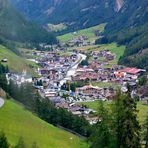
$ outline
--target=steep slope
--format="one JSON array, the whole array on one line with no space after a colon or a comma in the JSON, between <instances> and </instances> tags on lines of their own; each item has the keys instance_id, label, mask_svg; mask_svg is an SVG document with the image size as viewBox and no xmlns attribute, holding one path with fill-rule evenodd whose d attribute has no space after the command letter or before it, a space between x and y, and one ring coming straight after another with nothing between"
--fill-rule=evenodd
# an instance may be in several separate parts
<instances>
[{"instance_id":1,"label":"steep slope","mask_svg":"<svg viewBox=\"0 0 148 148\"><path fill-rule=\"evenodd\" d=\"M54 23L58 23L63 22L65 23L72 28L82 28L98 24L99 23L108 21L116 13L115 8L116 10L116 1L110 0L60 0L30 0L11 0L12 2L18 9L21 12L31 20L35 20L37 22L41 24Z\"/></svg>"},{"instance_id":2,"label":"steep slope","mask_svg":"<svg viewBox=\"0 0 148 148\"><path fill-rule=\"evenodd\" d=\"M3 46L0 45L0 62L2 59L6 59L4 58L8 59L8 62L4 64L7 65L8 65L10 71L15 72L21 72L25 69L29 74L35 74L35 73L33 69L34 68L36 68L39 66L36 63L29 61L25 59L24 58L17 55L13 52L7 48ZM32 67L33 67L33 68L29 68Z\"/></svg>"},{"instance_id":3,"label":"steep slope","mask_svg":"<svg viewBox=\"0 0 148 148\"><path fill-rule=\"evenodd\" d=\"M137 67L147 69L148 71L148 65L147 61L148 57L148 54L145 49L148 48L148 11L147 7L148 5L148 1L142 0L135 0L137 1L131 0L125 0L123 6L113 20L107 24L105 33L106 37L107 35L113 42L114 40L118 42L118 44L126 44L126 49L124 54L122 58L120 59L119 63L124 65ZM141 53L145 52L144 53L146 54L139 54Z\"/></svg>"},{"instance_id":4,"label":"steep slope","mask_svg":"<svg viewBox=\"0 0 148 148\"><path fill-rule=\"evenodd\" d=\"M35 116L31 113L27 111L21 106L14 101L10 100L9 101L7 100L2 108L0 108L0 130L2 130L5 132L9 142L11 145L15 145L18 141L18 140L21 136L23 138L27 148L31 148L32 144L35 143L41 148L79 148L86 148L89 146L81 140L76 136L74 135L57 128L47 123Z\"/></svg>"},{"instance_id":5,"label":"steep slope","mask_svg":"<svg viewBox=\"0 0 148 148\"><path fill-rule=\"evenodd\" d=\"M47 33L45 29L43 29L40 27L36 25L25 20L11 5L8 0L0 0L0 36L1 36L7 39L24 42L45 42L52 43L56 41L55 37L51 34Z\"/></svg>"},{"instance_id":6,"label":"steep slope","mask_svg":"<svg viewBox=\"0 0 148 148\"><path fill-rule=\"evenodd\" d=\"M21 12L28 18L31 20L35 20L37 22L41 24L54 23L59 23L63 22L70 26L70 27L74 29L83 28L90 26L91 26L104 22L108 22L108 24L107 29L111 31L118 31L122 29L120 28L127 27L132 27L138 23L144 23L147 19L148 21L147 14L147 9L148 1L144 0L90 0L41 0L11 0L12 2L18 9Z\"/></svg>"},{"instance_id":7,"label":"steep slope","mask_svg":"<svg viewBox=\"0 0 148 148\"><path fill-rule=\"evenodd\" d=\"M124 5L124 0L116 0L115 10L118 11L120 11L120 8L121 10Z\"/></svg>"},{"instance_id":8,"label":"steep slope","mask_svg":"<svg viewBox=\"0 0 148 148\"><path fill-rule=\"evenodd\" d=\"M121 0L117 0L118 2L116 3L121 4L122 4L122 8L121 9L118 5L118 8L120 8L120 10L108 24L106 28L107 32L108 33L112 33L120 31L123 29L127 29L125 28L131 29L137 26L142 25L148 22L148 11L147 7L148 5L148 1L144 0L124 0L124 2Z\"/></svg>"}]
</instances>

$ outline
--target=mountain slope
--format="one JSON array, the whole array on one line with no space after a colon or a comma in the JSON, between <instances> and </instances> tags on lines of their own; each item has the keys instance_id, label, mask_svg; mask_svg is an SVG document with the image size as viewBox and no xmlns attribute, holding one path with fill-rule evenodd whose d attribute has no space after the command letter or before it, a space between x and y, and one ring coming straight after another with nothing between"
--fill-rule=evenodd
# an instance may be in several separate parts
<instances>
[{"instance_id":1,"label":"mountain slope","mask_svg":"<svg viewBox=\"0 0 148 148\"><path fill-rule=\"evenodd\" d=\"M105 29L105 35L112 41L117 41L119 45L120 44L125 44L126 46L125 52L123 56L119 61L120 64L124 64L124 65L136 67L143 68L148 70L148 60L147 62L148 56L148 52L146 52L148 47L148 11L147 7L148 5L148 1L142 0L135 0L137 1L131 0L124 0L124 5L112 21L108 23ZM141 53L145 53L146 54L141 54Z\"/></svg>"},{"instance_id":2,"label":"mountain slope","mask_svg":"<svg viewBox=\"0 0 148 148\"><path fill-rule=\"evenodd\" d=\"M41 0L11 0L12 2L18 9L21 12L28 18L37 22L41 24L54 23L66 23L69 27L74 29L85 28L89 26L91 26L104 22L108 22L107 30L108 29L109 30L118 31L125 27L132 27L138 23L144 23L147 19L148 21L147 14L147 9L148 1L144 0L90 0Z\"/></svg>"},{"instance_id":3,"label":"mountain slope","mask_svg":"<svg viewBox=\"0 0 148 148\"><path fill-rule=\"evenodd\" d=\"M108 34L111 33L117 32L122 30L123 29L131 29L137 26L142 25L148 22L148 11L147 7L148 5L148 1L144 0L124 0L122 8L120 8L120 10L108 24L106 28ZM120 1L122 0L117 0Z\"/></svg>"},{"instance_id":4,"label":"mountain slope","mask_svg":"<svg viewBox=\"0 0 148 148\"><path fill-rule=\"evenodd\" d=\"M27 148L31 148L31 146L34 142L41 148L50 148L48 147L57 148L78 148L76 147L82 148L86 148L88 147L86 143L85 143L76 136L57 128L47 123L35 116L31 113L27 111L21 106L14 101L10 100L7 100L2 108L0 108L0 130L2 130L5 132L9 142L11 145L15 145L20 137L22 137L23 138Z\"/></svg>"},{"instance_id":5,"label":"mountain slope","mask_svg":"<svg viewBox=\"0 0 148 148\"><path fill-rule=\"evenodd\" d=\"M11 0L12 2L18 9L21 12L31 20L35 20L37 22L41 24L54 23L58 23L63 22L72 28L84 28L90 26L95 25L99 23L108 21L116 12L116 1L110 0L60 0L30 0Z\"/></svg>"},{"instance_id":6,"label":"mountain slope","mask_svg":"<svg viewBox=\"0 0 148 148\"><path fill-rule=\"evenodd\" d=\"M47 33L47 31L36 25L25 20L11 5L8 0L0 0L0 36L1 36L7 39L23 42L44 42L53 43L56 41L55 37L51 34Z\"/></svg>"},{"instance_id":7,"label":"mountain slope","mask_svg":"<svg viewBox=\"0 0 148 148\"><path fill-rule=\"evenodd\" d=\"M17 55L12 51L5 47L0 45L0 62L2 59L6 59L4 58L8 59L8 62L4 64L7 65L8 65L10 71L13 72L21 72L25 69L29 74L35 74L34 70L33 68L38 68L38 65L36 63L29 61L24 58ZM17 66L16 64L17 62ZM30 67L34 67L32 68Z\"/></svg>"}]
</instances>

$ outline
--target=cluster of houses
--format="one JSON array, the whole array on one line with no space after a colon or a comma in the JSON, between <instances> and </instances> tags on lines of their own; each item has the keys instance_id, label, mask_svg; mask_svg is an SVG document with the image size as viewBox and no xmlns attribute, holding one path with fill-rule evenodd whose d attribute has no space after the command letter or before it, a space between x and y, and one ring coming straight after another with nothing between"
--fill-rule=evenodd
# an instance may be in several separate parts
<instances>
[{"instance_id":1,"label":"cluster of houses","mask_svg":"<svg viewBox=\"0 0 148 148\"><path fill-rule=\"evenodd\" d=\"M95 61L96 59L97 61L100 60L102 61L101 57L102 58L103 57L104 62L107 62L115 59L116 55L112 53L111 52L110 50L106 49L99 51L93 51L92 54L91 54Z\"/></svg>"},{"instance_id":2,"label":"cluster of houses","mask_svg":"<svg viewBox=\"0 0 148 148\"><path fill-rule=\"evenodd\" d=\"M82 36L78 36L69 41L67 42L69 43L67 43L69 47L78 47L87 46L92 44L89 40L88 42L88 37L87 36L81 35Z\"/></svg>"},{"instance_id":3,"label":"cluster of houses","mask_svg":"<svg viewBox=\"0 0 148 148\"><path fill-rule=\"evenodd\" d=\"M108 88L106 87L102 88L90 85L85 85L85 86L78 88L76 88L76 93L84 96L90 96L88 97L94 99L92 100L97 99L95 100L100 99L105 101L106 100L111 100L115 94L115 90L114 89L110 87ZM88 99L84 100L87 101L87 100Z\"/></svg>"},{"instance_id":4,"label":"cluster of houses","mask_svg":"<svg viewBox=\"0 0 148 148\"><path fill-rule=\"evenodd\" d=\"M105 86L99 87L90 84L97 83L107 83L116 84L121 87L122 92L127 92L127 84L129 84L133 89L131 96L135 96L137 92L136 87L138 81L138 77L146 71L142 69L132 68L126 68L122 66L118 65L113 65L109 68L104 68L108 63L116 58L116 55L111 53L109 50L94 51L90 54L92 59L88 61L88 65L86 66L79 65L79 66L75 68L74 73L71 77L70 82L67 83L75 82L75 83L84 81L84 86L80 87L76 87L74 92L69 89L69 91L65 90L62 90L62 86L61 81L65 80L67 74L73 65L77 65L80 61L78 53L74 52L70 54L62 54L59 52L65 52L65 49L61 48L49 52L45 51L33 51L32 54L38 58L33 60L41 66L36 71L40 77L34 78L28 77L25 70L22 74L16 74L10 73L6 74L7 80L12 80L19 85L26 82L33 82L33 86L37 89L41 96L48 98L54 103L56 107L61 107L66 109L76 115L85 117L92 125L97 122L99 118L90 116L90 113L95 113L95 110L90 109L85 106L79 105L78 106L77 102L82 102L98 100L100 99L104 101L108 100L112 100L112 99L116 92L116 88L114 87ZM72 46L84 46L84 44L87 39L85 36L80 36L68 42ZM54 47L42 44L41 47L53 49L57 47Z\"/></svg>"},{"instance_id":5,"label":"cluster of houses","mask_svg":"<svg viewBox=\"0 0 148 148\"><path fill-rule=\"evenodd\" d=\"M116 92L116 88L107 86L99 87L90 84L94 82L97 83L102 82L106 83L107 82L121 86L123 92L127 92L127 83L132 86L133 90L131 95L134 96L136 93L136 86L138 78L141 73L146 71L142 69L132 68L125 68L119 65L113 65L109 68L105 68L104 65L108 64L108 63L116 58L116 55L111 53L109 50L106 49L101 51L93 51L91 54L91 60L89 60L87 66L81 66L79 65L71 79L72 82L86 82L86 85L80 87L76 87L75 92L63 90L61 89L60 80L64 79L69 69L78 59L78 54L74 53L70 55L61 55L54 51L41 53L39 59L36 59L41 68L37 70L40 77L34 80L34 85L38 90L41 96L49 98L55 105L57 107L61 107L66 109L70 111L75 115L84 116L90 123L94 123L98 120L95 118L91 119L89 116L89 112L96 112L78 104L75 102L92 101L100 99L105 101L108 100L112 100L112 99Z\"/></svg>"},{"instance_id":6,"label":"cluster of houses","mask_svg":"<svg viewBox=\"0 0 148 148\"><path fill-rule=\"evenodd\" d=\"M87 85L81 88L77 88L76 90L77 94L82 94L86 96L91 96L93 99L98 98L109 100L112 99L112 98L116 92L116 90L114 86L121 86L123 92L126 92L127 90L127 85L129 84L131 87L133 91L132 90L132 95L133 97L136 93L136 90L139 76L145 72L147 71L143 69L131 68L126 68L122 66L118 65L112 65L112 67L105 68L104 65L105 65L110 61L115 59L116 57L116 55L112 54L110 51L105 49L106 50L99 51L95 51L91 53L91 56L94 58L89 61L87 66L79 66L75 74L72 78L73 81L76 82L82 82L80 81L89 82L95 82L100 83L98 82L110 83L114 85L111 87L104 87L102 88L96 87L89 85L90 86Z\"/></svg>"},{"instance_id":7,"label":"cluster of houses","mask_svg":"<svg viewBox=\"0 0 148 148\"><path fill-rule=\"evenodd\" d=\"M76 54L66 55L62 55L58 54L55 52L47 52L49 53L45 53L39 58L38 59L38 64L42 67L38 69L37 73L41 76L44 81L47 80L50 82L57 82L64 78L68 70L71 66L72 65L76 62L78 57L77 56Z\"/></svg>"}]
</instances>

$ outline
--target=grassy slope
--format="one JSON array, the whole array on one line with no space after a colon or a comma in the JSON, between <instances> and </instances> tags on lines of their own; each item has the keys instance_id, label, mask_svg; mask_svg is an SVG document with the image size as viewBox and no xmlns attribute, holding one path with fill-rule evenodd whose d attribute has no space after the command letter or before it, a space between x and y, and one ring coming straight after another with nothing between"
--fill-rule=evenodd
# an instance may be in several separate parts
<instances>
[{"instance_id":1,"label":"grassy slope","mask_svg":"<svg viewBox=\"0 0 148 148\"><path fill-rule=\"evenodd\" d=\"M145 105L144 102L138 102L137 107L138 111L139 109L138 116L139 120L141 124L143 124L145 119L146 119L146 117L148 113L148 105ZM93 109L98 110L98 101L94 101L92 102L84 102L79 104L83 104L88 106L88 107ZM109 106L110 102L104 102L104 105L109 108Z\"/></svg>"},{"instance_id":2,"label":"grassy slope","mask_svg":"<svg viewBox=\"0 0 148 148\"><path fill-rule=\"evenodd\" d=\"M8 60L8 63L7 63L10 70L16 72L20 72L24 69L26 69L29 73L33 73L33 71L29 66L29 65L34 67L38 67L37 66L34 62L28 61L23 58L18 56L14 53L8 49L3 46L0 45L0 61L5 58L9 59Z\"/></svg>"},{"instance_id":3,"label":"grassy slope","mask_svg":"<svg viewBox=\"0 0 148 148\"><path fill-rule=\"evenodd\" d=\"M76 136L72 134L57 128L47 123L35 116L31 113L25 110L22 106L18 105L15 101L9 100L7 100L5 104L1 109L0 107L0 130L3 130L8 138L8 140L11 145L15 145L17 142L20 136L22 136L26 144L27 148L30 148L33 142L36 142L39 147L42 148L86 148L89 146L81 140Z\"/></svg>"},{"instance_id":4,"label":"grassy slope","mask_svg":"<svg viewBox=\"0 0 148 148\"><path fill-rule=\"evenodd\" d=\"M101 24L99 25L85 29L77 31L76 34L72 33L69 33L58 37L59 40L63 42L69 41L70 40L74 38L75 37L77 37L81 35L87 36L91 42L92 41L94 40L98 37L96 37L94 31L99 30L101 32L105 31L104 30L105 24Z\"/></svg>"},{"instance_id":5,"label":"grassy slope","mask_svg":"<svg viewBox=\"0 0 148 148\"><path fill-rule=\"evenodd\" d=\"M49 22L48 27L51 31L56 31L54 32L61 31L67 28L67 26L65 24L61 23L56 25L52 24L50 24Z\"/></svg>"}]
</instances>

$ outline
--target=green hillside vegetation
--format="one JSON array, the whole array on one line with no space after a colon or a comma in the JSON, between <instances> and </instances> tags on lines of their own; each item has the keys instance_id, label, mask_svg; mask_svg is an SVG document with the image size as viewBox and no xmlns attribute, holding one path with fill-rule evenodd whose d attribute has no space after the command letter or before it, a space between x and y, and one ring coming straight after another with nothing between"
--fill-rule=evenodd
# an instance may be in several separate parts
<instances>
[{"instance_id":1,"label":"green hillside vegetation","mask_svg":"<svg viewBox=\"0 0 148 148\"><path fill-rule=\"evenodd\" d=\"M48 25L48 29L55 32L61 31L66 29L67 27L65 24L61 23L56 25L52 24L49 23Z\"/></svg>"},{"instance_id":2,"label":"green hillside vegetation","mask_svg":"<svg viewBox=\"0 0 148 148\"><path fill-rule=\"evenodd\" d=\"M39 23L45 25L49 23L58 24L64 22L66 22L67 27L68 25L67 31L72 32L76 30L96 25L100 23L108 21L115 13L114 9L115 5L115 1L105 0L107 1L101 0L92 0L94 1L86 0L61 0L63 1L43 0L42 1L32 0L30 4L30 0L21 0L17 1L15 0L11 0L13 5L29 19Z\"/></svg>"},{"instance_id":3,"label":"green hillside vegetation","mask_svg":"<svg viewBox=\"0 0 148 148\"><path fill-rule=\"evenodd\" d=\"M41 148L50 148L48 147L57 148L87 148L88 146L86 143L76 136L72 134L57 128L47 123L35 116L31 113L23 108L22 106L11 100L6 100L5 105L1 108L0 109L0 130L3 130L6 134L8 141L11 145L15 145L18 141L18 140L21 136L23 138L27 148L30 148L33 142L34 143L35 142Z\"/></svg>"},{"instance_id":4,"label":"green hillside vegetation","mask_svg":"<svg viewBox=\"0 0 148 148\"><path fill-rule=\"evenodd\" d=\"M75 32L69 33L58 37L59 40L63 42L66 42L73 39L74 38L80 36L87 36L89 41L93 41L98 38L97 37L95 34L95 31L103 32L104 30L105 24L101 24L99 25L85 29L80 30Z\"/></svg>"},{"instance_id":5,"label":"green hillside vegetation","mask_svg":"<svg viewBox=\"0 0 148 148\"><path fill-rule=\"evenodd\" d=\"M41 42L50 43L55 43L56 41L56 39L54 35L50 33L49 33L44 29L33 23L27 21L23 16L19 14L9 2L9 0L0 0L0 36L1 36L7 39L12 40L18 41L21 42L30 42L37 43Z\"/></svg>"},{"instance_id":6,"label":"green hillside vegetation","mask_svg":"<svg viewBox=\"0 0 148 148\"><path fill-rule=\"evenodd\" d=\"M10 71L17 72L22 72L24 69L28 71L26 72L32 73L30 74L34 74L33 68L37 68L39 66L37 65L36 64L36 63L29 61L25 59L24 58L17 55L13 52L5 47L1 45L0 46L0 62L2 59L6 59L4 58L8 59L8 62L6 63L2 63L9 66Z\"/></svg>"},{"instance_id":7,"label":"green hillside vegetation","mask_svg":"<svg viewBox=\"0 0 148 148\"><path fill-rule=\"evenodd\" d=\"M134 28L129 31L126 30L126 31L119 33L118 37L117 35L117 40L119 43L120 44L126 44L126 48L125 52L123 56L120 60L119 62L128 66L132 66L146 69L147 71L148 69L148 54L147 50L148 46L148 24L146 24L146 25ZM127 39L123 37L124 38L120 38L120 36L128 36L128 38Z\"/></svg>"},{"instance_id":8,"label":"green hillside vegetation","mask_svg":"<svg viewBox=\"0 0 148 148\"><path fill-rule=\"evenodd\" d=\"M145 102L140 101L139 103L138 101L137 108L139 110L138 115L139 120L141 125L145 123L144 122L147 116L148 110L148 105L144 104ZM99 106L99 102L98 101L95 101L91 102L85 102L79 103L85 105L88 107L92 109L95 109L97 111ZM110 111L111 103L112 102L104 102L105 107L109 109Z\"/></svg>"}]
</instances>

